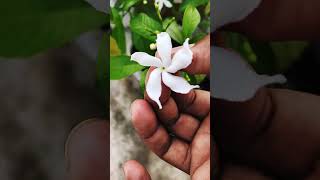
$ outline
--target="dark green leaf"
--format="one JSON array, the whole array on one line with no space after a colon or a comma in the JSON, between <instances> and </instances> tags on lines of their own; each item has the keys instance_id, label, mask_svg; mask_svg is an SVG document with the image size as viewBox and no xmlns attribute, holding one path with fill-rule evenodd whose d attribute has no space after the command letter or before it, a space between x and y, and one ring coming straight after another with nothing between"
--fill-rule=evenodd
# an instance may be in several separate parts
<instances>
[{"instance_id":1,"label":"dark green leaf","mask_svg":"<svg viewBox=\"0 0 320 180\"><path fill-rule=\"evenodd\" d=\"M117 44L123 54L124 53L126 52L126 44L125 33L124 26L122 21L122 17L120 15L118 10L114 8L111 8L112 16L112 21L114 24L114 28L112 30L112 35L115 40L116 40Z\"/></svg>"},{"instance_id":2,"label":"dark green leaf","mask_svg":"<svg viewBox=\"0 0 320 180\"><path fill-rule=\"evenodd\" d=\"M108 24L108 19L106 14L99 12L83 0L57 0L53 1L45 0L22 0L18 1L14 0L2 1L0 8L0 20L1 24L0 33L0 56L9 57L13 57L30 56L45 50L59 46L74 39L82 33L91 30L96 29L104 24Z\"/></svg>"},{"instance_id":3,"label":"dark green leaf","mask_svg":"<svg viewBox=\"0 0 320 180\"><path fill-rule=\"evenodd\" d=\"M257 57L257 59L256 63L253 64L254 69L260 74L267 74L271 75L275 73L276 73L276 62L274 53L269 43L263 42L256 42L250 41L250 44Z\"/></svg>"},{"instance_id":4,"label":"dark green leaf","mask_svg":"<svg viewBox=\"0 0 320 180\"><path fill-rule=\"evenodd\" d=\"M277 60L277 66L278 70L282 72L284 71L297 60L299 60L299 59L301 55L304 51L308 44L309 43L303 42L298 42L294 41L292 42L273 42L271 43L271 47L274 53Z\"/></svg>"},{"instance_id":5,"label":"dark green leaf","mask_svg":"<svg viewBox=\"0 0 320 180\"><path fill-rule=\"evenodd\" d=\"M141 52L145 52L149 54L151 54L154 52L151 50L149 45L154 42L144 38L136 33L133 32L132 34L132 38L133 44L136 50L137 50Z\"/></svg>"},{"instance_id":6,"label":"dark green leaf","mask_svg":"<svg viewBox=\"0 0 320 180\"><path fill-rule=\"evenodd\" d=\"M130 23L131 30L136 33L143 37L152 41L155 41L156 39L156 35L157 33L162 31L162 25L157 21L153 19L147 15L143 13L141 13L134 17L133 17Z\"/></svg>"},{"instance_id":7,"label":"dark green leaf","mask_svg":"<svg viewBox=\"0 0 320 180\"><path fill-rule=\"evenodd\" d=\"M190 6L197 7L203 5L204 5L210 2L209 0L184 0L181 6L180 5L180 10L183 11L188 7L186 6L192 5Z\"/></svg>"},{"instance_id":8,"label":"dark green leaf","mask_svg":"<svg viewBox=\"0 0 320 180\"><path fill-rule=\"evenodd\" d=\"M140 65L133 61L131 61L129 56L111 56L110 63L110 79L112 80L116 80L121 79L133 74L134 73L143 69L144 67Z\"/></svg>"},{"instance_id":9,"label":"dark green leaf","mask_svg":"<svg viewBox=\"0 0 320 180\"><path fill-rule=\"evenodd\" d=\"M190 38L192 34L196 29L199 23L200 23L201 17L198 11L195 7L191 6L188 6L185 11L184 13L182 25L183 29L182 29L184 37L186 38Z\"/></svg>"}]
</instances>

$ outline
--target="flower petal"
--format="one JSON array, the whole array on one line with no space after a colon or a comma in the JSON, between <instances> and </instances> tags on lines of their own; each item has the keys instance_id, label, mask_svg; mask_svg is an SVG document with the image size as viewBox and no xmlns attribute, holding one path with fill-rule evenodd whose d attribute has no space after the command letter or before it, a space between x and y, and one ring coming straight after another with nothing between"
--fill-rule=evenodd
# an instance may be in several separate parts
<instances>
[{"instance_id":1,"label":"flower petal","mask_svg":"<svg viewBox=\"0 0 320 180\"><path fill-rule=\"evenodd\" d=\"M159 11L161 11L163 7L163 2L160 0L154 2L158 5Z\"/></svg>"},{"instance_id":2,"label":"flower petal","mask_svg":"<svg viewBox=\"0 0 320 180\"><path fill-rule=\"evenodd\" d=\"M164 4L167 8L171 8L172 6L171 2L168 0L164 0L164 2L163 0Z\"/></svg>"},{"instance_id":3,"label":"flower petal","mask_svg":"<svg viewBox=\"0 0 320 180\"><path fill-rule=\"evenodd\" d=\"M162 74L162 79L165 85L169 87L172 91L183 94L185 94L189 93L192 89L196 88L200 88L199 87L198 85L190 85L184 78L177 76L175 76L165 71L163 71Z\"/></svg>"},{"instance_id":4,"label":"flower petal","mask_svg":"<svg viewBox=\"0 0 320 180\"><path fill-rule=\"evenodd\" d=\"M171 56L172 46L171 39L168 33L164 32L162 32L157 35L156 45L157 43L157 50L161 60L162 60L164 67L168 67L170 65L171 61Z\"/></svg>"},{"instance_id":5,"label":"flower petal","mask_svg":"<svg viewBox=\"0 0 320 180\"><path fill-rule=\"evenodd\" d=\"M211 58L211 69L212 71L210 80L211 94L214 98L227 100L239 102L246 101L252 98L260 88L266 85L271 84L278 83L282 84L286 82L285 76L279 75L271 76L265 75L261 75L257 74L251 66L238 54L232 51L214 46L210 48L213 55Z\"/></svg>"},{"instance_id":6,"label":"flower petal","mask_svg":"<svg viewBox=\"0 0 320 180\"><path fill-rule=\"evenodd\" d=\"M176 72L189 66L192 62L193 54L190 48L189 43L189 39L186 39L183 45L183 47L176 52L172 60L172 61L171 65L167 68L167 71L171 73L176 73Z\"/></svg>"},{"instance_id":7,"label":"flower petal","mask_svg":"<svg viewBox=\"0 0 320 180\"><path fill-rule=\"evenodd\" d=\"M157 68L152 71L149 77L146 87L146 91L149 97L158 104L160 110L162 107L161 103L159 99L160 98L162 89L161 84L161 76L162 70L159 68Z\"/></svg>"},{"instance_id":8,"label":"flower petal","mask_svg":"<svg viewBox=\"0 0 320 180\"><path fill-rule=\"evenodd\" d=\"M248 16L253 10L257 8L262 1L263 0L243 0L239 1L231 0L214 0L213 3L214 4L210 7L214 9L212 9L213 15L211 19L211 31L213 32L220 27L227 24L240 21L241 20Z\"/></svg>"},{"instance_id":9,"label":"flower petal","mask_svg":"<svg viewBox=\"0 0 320 180\"><path fill-rule=\"evenodd\" d=\"M143 52L137 52L131 55L131 60L135 61L141 65L144 66L149 66L162 67L162 64L161 60L155 57Z\"/></svg>"}]
</instances>

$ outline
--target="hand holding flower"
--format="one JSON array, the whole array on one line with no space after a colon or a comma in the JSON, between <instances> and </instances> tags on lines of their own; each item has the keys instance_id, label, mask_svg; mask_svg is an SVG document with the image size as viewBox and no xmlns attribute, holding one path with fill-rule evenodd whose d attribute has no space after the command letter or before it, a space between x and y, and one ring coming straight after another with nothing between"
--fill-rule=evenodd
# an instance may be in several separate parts
<instances>
[{"instance_id":1,"label":"hand holding flower","mask_svg":"<svg viewBox=\"0 0 320 180\"><path fill-rule=\"evenodd\" d=\"M162 106L159 99L161 95L161 89L162 91L161 82L162 82L173 91L178 93L185 94L189 93L191 89L200 87L196 85L194 86L189 84L183 77L171 75L176 73L180 70L188 67L192 62L193 54L189 46L188 39L184 42L183 47L178 50L171 59L172 52L172 48L171 39L168 33L163 32L157 35L157 48L160 58L155 57L151 56L146 53L142 52L137 52L131 55L131 59L135 61L144 66L153 66L157 68L152 71L149 77L149 80L146 86L146 91L149 97L158 104L160 110Z\"/></svg>"}]
</instances>

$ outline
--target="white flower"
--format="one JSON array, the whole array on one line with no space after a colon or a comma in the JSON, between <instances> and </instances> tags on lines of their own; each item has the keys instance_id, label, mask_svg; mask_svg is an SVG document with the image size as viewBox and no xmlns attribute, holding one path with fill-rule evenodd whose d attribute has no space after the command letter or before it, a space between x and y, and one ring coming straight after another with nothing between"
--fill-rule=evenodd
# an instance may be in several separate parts
<instances>
[{"instance_id":1,"label":"white flower","mask_svg":"<svg viewBox=\"0 0 320 180\"><path fill-rule=\"evenodd\" d=\"M172 7L172 3L168 0L155 0L155 4L158 5L159 9L160 12L163 7L164 4L167 8L171 8Z\"/></svg>"},{"instance_id":2,"label":"white flower","mask_svg":"<svg viewBox=\"0 0 320 180\"><path fill-rule=\"evenodd\" d=\"M168 33L162 32L157 35L156 45L160 58L155 57L148 54L144 52L137 52L131 55L131 60L135 61L144 66L153 66L157 68L152 71L149 77L146 87L146 91L149 97L158 104L160 110L162 106L159 99L161 95L162 88L161 86L162 82L173 91L178 93L185 94L189 93L193 88L200 88L196 85L190 85L183 77L172 75L180 70L185 68L189 66L192 62L193 54L189 46L189 39L186 39L183 45L174 55L171 60L172 46L171 39Z\"/></svg>"}]
</instances>

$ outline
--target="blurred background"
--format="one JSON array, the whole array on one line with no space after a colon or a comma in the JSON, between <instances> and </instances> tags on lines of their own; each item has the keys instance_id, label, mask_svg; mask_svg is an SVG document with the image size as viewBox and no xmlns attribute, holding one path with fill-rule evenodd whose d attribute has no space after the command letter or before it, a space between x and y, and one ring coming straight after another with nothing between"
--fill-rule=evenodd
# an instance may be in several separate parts
<instances>
[{"instance_id":1,"label":"blurred background","mask_svg":"<svg viewBox=\"0 0 320 180\"><path fill-rule=\"evenodd\" d=\"M297 41L275 42L258 42L247 38L240 34L229 32L224 32L223 37L227 47L239 52L244 59L260 74L271 74L269 75L280 73L285 75L288 81L287 80L286 88L320 95L320 74L318 70L320 66L320 43L318 42Z\"/></svg>"},{"instance_id":2,"label":"blurred background","mask_svg":"<svg viewBox=\"0 0 320 180\"><path fill-rule=\"evenodd\" d=\"M69 133L73 127L80 122L90 118L99 117L104 117L106 113L105 103L99 95L96 86L96 57L101 38L100 33L95 32L91 32L83 35L79 38L67 44L60 48L50 50L27 59L0 59L0 93L2 94L0 104L0 179L5 180L50 180L65 179L64 145Z\"/></svg>"}]
</instances>

